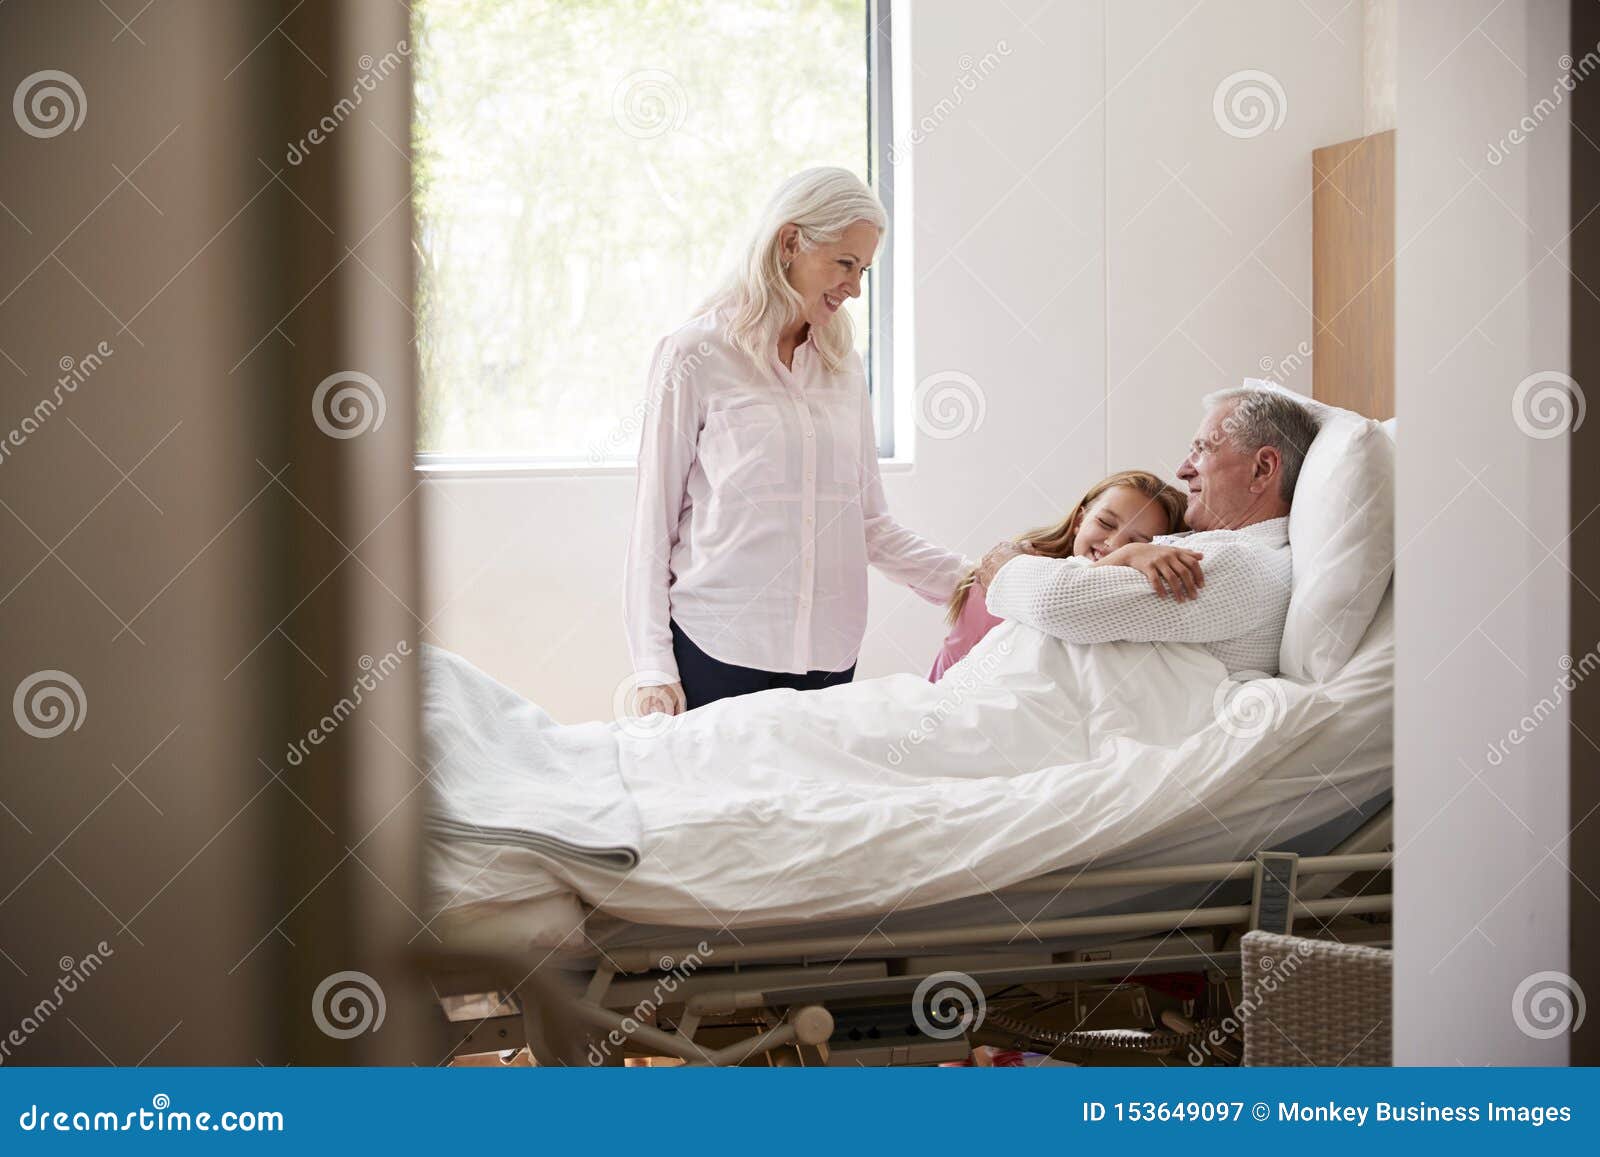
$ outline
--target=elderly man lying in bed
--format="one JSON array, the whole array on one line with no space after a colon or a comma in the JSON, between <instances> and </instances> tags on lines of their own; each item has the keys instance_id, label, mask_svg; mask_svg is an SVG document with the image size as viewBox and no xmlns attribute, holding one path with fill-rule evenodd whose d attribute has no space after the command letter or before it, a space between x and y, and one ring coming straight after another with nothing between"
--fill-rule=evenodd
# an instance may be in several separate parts
<instances>
[{"instance_id":1,"label":"elderly man lying in bed","mask_svg":"<svg viewBox=\"0 0 1600 1157\"><path fill-rule=\"evenodd\" d=\"M1208 396L1206 416L1177 474L1190 490L1186 519L1192 531L1125 545L1094 562L1081 558L1042 558L1027 555L1025 545L1004 543L986 555L978 570L990 614L1038 629L1067 642L1094 643L1117 641L1199 643L1230 670L1275 673L1290 596L1291 567L1287 519L1301 465L1317 431L1309 411L1287 395L1260 389L1233 389Z\"/></svg>"},{"instance_id":2,"label":"elderly man lying in bed","mask_svg":"<svg viewBox=\"0 0 1600 1157\"><path fill-rule=\"evenodd\" d=\"M904 673L803 693L780 689L713 703L684 714L565 726L453 654L425 649L423 736L435 797L430 812L433 896L442 907L479 911L547 894L553 878L588 904L624 919L661 924L746 926L849 917L957 899L1105 855L1224 805L1331 718L1337 707L1313 685L1272 680L1270 718L1242 728L1225 708L1237 672L1273 672L1291 590L1285 517L1315 422L1291 397L1251 391L1214 396L1180 476L1189 486L1192 533L1120 550L1099 559L1051 559L998 549L984 563L989 609L1004 619L937 683Z\"/></svg>"}]
</instances>

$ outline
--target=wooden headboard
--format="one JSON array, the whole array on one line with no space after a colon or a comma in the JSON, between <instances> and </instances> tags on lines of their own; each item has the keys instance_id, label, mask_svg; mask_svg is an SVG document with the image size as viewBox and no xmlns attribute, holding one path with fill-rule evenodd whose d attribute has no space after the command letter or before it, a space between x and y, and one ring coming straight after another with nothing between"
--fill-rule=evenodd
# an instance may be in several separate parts
<instances>
[{"instance_id":1,"label":"wooden headboard","mask_svg":"<svg viewBox=\"0 0 1600 1157\"><path fill-rule=\"evenodd\" d=\"M1394 417L1394 130L1313 150L1313 397L1381 420Z\"/></svg>"}]
</instances>

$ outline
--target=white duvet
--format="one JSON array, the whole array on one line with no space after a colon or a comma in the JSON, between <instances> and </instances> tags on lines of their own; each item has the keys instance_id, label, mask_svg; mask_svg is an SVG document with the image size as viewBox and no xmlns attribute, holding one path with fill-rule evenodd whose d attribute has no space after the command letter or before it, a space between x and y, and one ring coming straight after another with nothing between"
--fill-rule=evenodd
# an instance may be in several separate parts
<instances>
[{"instance_id":1,"label":"white duvet","mask_svg":"<svg viewBox=\"0 0 1600 1157\"><path fill-rule=\"evenodd\" d=\"M971 896L1066 866L1082 865L1219 809L1320 728L1336 705L1313 687L1274 678L1238 684L1200 646L1138 643L1069 644L1009 621L996 628L938 684L901 674L813 692L779 690L723 701L673 719L564 727L448 651L428 653L424 703L425 750L434 783L431 877L436 908L490 907L534 895L556 875L589 905L624 919L655 924L743 927L876 914Z\"/></svg>"}]
</instances>

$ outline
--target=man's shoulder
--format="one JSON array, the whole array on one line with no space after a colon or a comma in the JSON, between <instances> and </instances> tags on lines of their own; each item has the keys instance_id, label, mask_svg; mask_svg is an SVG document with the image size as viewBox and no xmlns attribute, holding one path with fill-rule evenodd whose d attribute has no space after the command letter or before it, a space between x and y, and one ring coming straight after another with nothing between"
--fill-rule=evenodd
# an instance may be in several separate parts
<instances>
[{"instance_id":1,"label":"man's shoulder","mask_svg":"<svg viewBox=\"0 0 1600 1157\"><path fill-rule=\"evenodd\" d=\"M1286 519L1235 529L1223 529L1193 532L1183 535L1166 536L1153 540L1192 549L1206 557L1202 563L1208 575L1233 575L1250 585L1267 588L1286 587L1292 563L1286 531Z\"/></svg>"},{"instance_id":2,"label":"man's shoulder","mask_svg":"<svg viewBox=\"0 0 1600 1157\"><path fill-rule=\"evenodd\" d=\"M1153 537L1152 542L1164 545L1174 545L1196 550L1201 550L1208 546L1250 542L1250 538L1238 530L1228 529L1201 531L1187 531Z\"/></svg>"}]
</instances>

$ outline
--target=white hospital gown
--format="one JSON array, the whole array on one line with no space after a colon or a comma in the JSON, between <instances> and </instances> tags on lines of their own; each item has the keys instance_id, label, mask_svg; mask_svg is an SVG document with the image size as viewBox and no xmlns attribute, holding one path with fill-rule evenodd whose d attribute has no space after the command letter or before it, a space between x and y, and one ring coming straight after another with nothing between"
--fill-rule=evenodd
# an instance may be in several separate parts
<instances>
[{"instance_id":1,"label":"white hospital gown","mask_svg":"<svg viewBox=\"0 0 1600 1157\"><path fill-rule=\"evenodd\" d=\"M991 615L1017 621L1068 642L1096 643L1117 641L1199 643L1235 674L1246 671L1275 675L1291 591L1291 564L1287 518L1277 518L1234 530L1218 530L1155 537L1153 541L1201 552L1204 585L1196 599L1183 602L1157 595L1143 573L1125 566L1092 566L1087 559L1020 556L1002 566L985 595Z\"/></svg>"}]
</instances>

